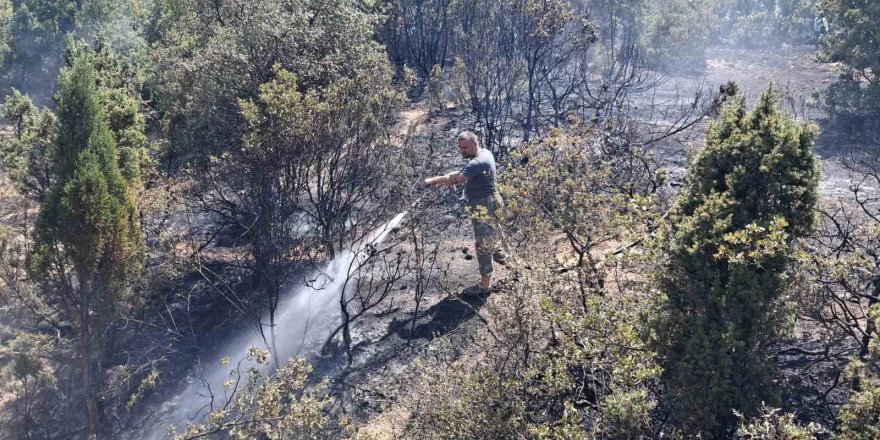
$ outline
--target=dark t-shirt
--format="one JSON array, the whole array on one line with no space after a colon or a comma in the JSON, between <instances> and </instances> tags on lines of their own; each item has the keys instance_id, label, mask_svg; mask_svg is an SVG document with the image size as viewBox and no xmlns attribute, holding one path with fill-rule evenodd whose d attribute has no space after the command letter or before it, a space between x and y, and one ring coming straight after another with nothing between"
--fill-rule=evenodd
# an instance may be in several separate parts
<instances>
[{"instance_id":1,"label":"dark t-shirt","mask_svg":"<svg viewBox=\"0 0 880 440\"><path fill-rule=\"evenodd\" d=\"M491 196L495 192L496 182L496 166L493 154L488 149L480 148L478 151L477 156L472 159L461 169L460 173L468 178L465 187L465 195L469 201L474 201Z\"/></svg>"}]
</instances>

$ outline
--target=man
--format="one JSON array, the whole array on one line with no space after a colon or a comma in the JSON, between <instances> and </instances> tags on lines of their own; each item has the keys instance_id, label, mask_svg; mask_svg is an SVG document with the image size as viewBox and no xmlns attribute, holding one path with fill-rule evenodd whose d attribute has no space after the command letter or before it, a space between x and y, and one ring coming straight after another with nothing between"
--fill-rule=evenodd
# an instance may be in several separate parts
<instances>
[{"instance_id":1,"label":"man","mask_svg":"<svg viewBox=\"0 0 880 440\"><path fill-rule=\"evenodd\" d=\"M425 184L448 186L465 183L464 191L474 231L476 252L481 277L480 286L485 289L490 288L493 271L493 260L503 264L504 258L498 238L500 231L497 221L497 216L503 208L503 202L496 188L496 167L493 154L489 150L480 148L476 135L470 131L465 131L459 135L457 143L460 154L469 161L460 171L424 179Z\"/></svg>"},{"instance_id":2,"label":"man","mask_svg":"<svg viewBox=\"0 0 880 440\"><path fill-rule=\"evenodd\" d=\"M828 33L829 28L827 19L825 15L824 11L820 11L818 15L814 20L814 37L817 47L821 44L821 37Z\"/></svg>"}]
</instances>

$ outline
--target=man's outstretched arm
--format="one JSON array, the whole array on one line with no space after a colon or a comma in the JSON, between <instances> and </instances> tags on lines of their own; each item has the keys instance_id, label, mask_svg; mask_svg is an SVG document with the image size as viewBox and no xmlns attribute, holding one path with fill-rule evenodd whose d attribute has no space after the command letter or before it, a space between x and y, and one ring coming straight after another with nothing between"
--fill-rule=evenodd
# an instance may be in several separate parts
<instances>
[{"instance_id":1,"label":"man's outstretched arm","mask_svg":"<svg viewBox=\"0 0 880 440\"><path fill-rule=\"evenodd\" d=\"M430 185L449 186L454 185L465 182L469 179L459 172L454 172L444 175L427 178L423 181L426 185Z\"/></svg>"}]
</instances>

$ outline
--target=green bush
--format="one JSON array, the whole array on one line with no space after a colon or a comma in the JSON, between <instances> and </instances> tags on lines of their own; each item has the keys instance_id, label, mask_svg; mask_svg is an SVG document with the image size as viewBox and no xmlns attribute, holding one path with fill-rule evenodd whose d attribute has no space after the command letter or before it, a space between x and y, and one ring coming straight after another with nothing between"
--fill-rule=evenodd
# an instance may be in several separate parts
<instances>
[{"instance_id":1,"label":"green bush","mask_svg":"<svg viewBox=\"0 0 880 440\"><path fill-rule=\"evenodd\" d=\"M771 1L749 0L718 0L715 12L720 20L720 25L715 30L714 38L730 40L735 43L754 46L774 45L784 43L796 43L809 41L812 37L813 20L816 16L815 3L811 0L779 0Z\"/></svg>"},{"instance_id":2,"label":"green bush","mask_svg":"<svg viewBox=\"0 0 880 440\"><path fill-rule=\"evenodd\" d=\"M736 432L736 438L744 440L811 440L816 439L821 430L815 423L804 427L796 423L792 414L784 413L777 409L771 409L764 407L759 416L749 420L741 416L741 423Z\"/></svg>"},{"instance_id":3,"label":"green bush","mask_svg":"<svg viewBox=\"0 0 880 440\"><path fill-rule=\"evenodd\" d=\"M838 81L830 85L826 93L825 102L827 111L837 122L855 122L873 115L880 115L880 83L865 82L858 79L858 75L844 74L839 77Z\"/></svg>"},{"instance_id":4,"label":"green bush","mask_svg":"<svg viewBox=\"0 0 880 440\"><path fill-rule=\"evenodd\" d=\"M684 0L664 1L658 11L647 18L650 23L650 31L644 36L648 51L648 55L652 63L658 65L671 65L675 63L685 63L691 65L702 65L705 58L705 53L710 41L710 33L716 20L712 6L712 2L695 2Z\"/></svg>"},{"instance_id":5,"label":"green bush","mask_svg":"<svg viewBox=\"0 0 880 440\"><path fill-rule=\"evenodd\" d=\"M839 440L868 440L880 438L880 340L874 337L869 347L869 353L865 360L854 360L847 370L847 375L855 386L855 389L849 400L842 408L839 416L840 430ZM868 321L872 324L874 329L880 322L880 305L876 305L870 309Z\"/></svg>"},{"instance_id":6,"label":"green bush","mask_svg":"<svg viewBox=\"0 0 880 440\"><path fill-rule=\"evenodd\" d=\"M666 259L658 279L660 288L667 296L663 318L658 321L659 349L663 358L666 401L674 418L686 432L712 439L728 438L736 424L735 409L750 417L756 415L762 402L777 402L772 369L765 361L764 351L776 338L783 322L777 322L779 301L786 284L791 242L810 232L817 195L818 169L812 151L815 129L800 126L778 109L777 94L771 87L749 113L742 98L726 106L719 120L710 126L706 147L689 170L686 186L671 219L671 225L660 240Z\"/></svg>"},{"instance_id":7,"label":"green bush","mask_svg":"<svg viewBox=\"0 0 880 440\"><path fill-rule=\"evenodd\" d=\"M880 47L877 43L880 39L880 2L859 0L824 0L822 7L829 17L830 25L830 33L822 38L822 60L828 62L842 62L848 70L837 83L829 88L827 98L830 113L834 116L870 118L880 114Z\"/></svg>"}]
</instances>

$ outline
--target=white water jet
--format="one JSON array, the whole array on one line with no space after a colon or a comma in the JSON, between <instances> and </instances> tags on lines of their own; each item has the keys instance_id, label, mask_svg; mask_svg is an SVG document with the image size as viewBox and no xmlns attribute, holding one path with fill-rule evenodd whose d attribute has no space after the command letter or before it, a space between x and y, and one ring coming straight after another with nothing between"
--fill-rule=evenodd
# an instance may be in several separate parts
<instances>
[{"instance_id":1,"label":"white water jet","mask_svg":"<svg viewBox=\"0 0 880 440\"><path fill-rule=\"evenodd\" d=\"M285 364L292 356L309 357L320 348L320 344L339 323L339 300L345 286L349 287L354 283L348 282L370 255L371 249L383 242L391 231L398 226L408 212L404 211L357 243L349 250L342 252L315 275L315 281L307 285L301 286L280 303L276 313L276 343L280 364ZM252 330L218 349L216 358L203 365L202 378L189 385L181 392L170 398L158 409L155 421L145 438L149 440L160 440L168 438L169 427L176 427L178 432L183 432L187 423L200 423L209 410L212 392L214 396L215 408L226 399L222 385L231 378L230 372L237 367L239 360L245 359L250 348L254 346L265 349L265 342L258 332ZM243 373L248 367L257 367L264 371L268 368L244 360L239 367ZM220 361L227 356L231 362L225 366Z\"/></svg>"}]
</instances>

